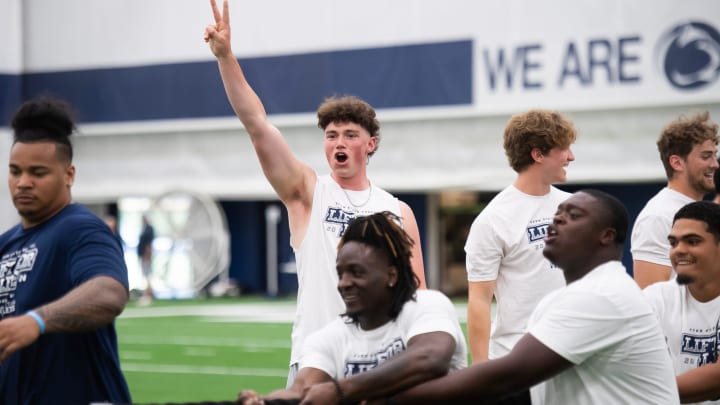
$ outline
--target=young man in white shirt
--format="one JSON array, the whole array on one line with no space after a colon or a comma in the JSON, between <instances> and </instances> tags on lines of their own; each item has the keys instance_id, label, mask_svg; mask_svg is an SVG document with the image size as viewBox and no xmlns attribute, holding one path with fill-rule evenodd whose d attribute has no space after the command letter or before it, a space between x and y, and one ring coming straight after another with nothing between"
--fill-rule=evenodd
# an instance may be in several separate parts
<instances>
[{"instance_id":1,"label":"young man in white shirt","mask_svg":"<svg viewBox=\"0 0 720 405\"><path fill-rule=\"evenodd\" d=\"M683 403L713 400L702 404L720 404L720 364L717 359L720 352L720 205L707 201L697 201L684 206L676 213L668 239L670 244L669 258L678 276L674 280L656 283L643 290L660 322L678 379L679 393Z\"/></svg>"},{"instance_id":2,"label":"young man in white shirt","mask_svg":"<svg viewBox=\"0 0 720 405\"><path fill-rule=\"evenodd\" d=\"M464 336L452 304L448 298L438 291L426 290L416 291L418 282L410 266L411 238L397 225L398 218L388 211L356 218L349 224L340 243L337 257L338 289L346 305L345 316L334 321L308 337L300 355L300 370L292 386L261 398L251 391L242 392L239 399L245 405L273 403L279 399L302 401L309 404L347 404L394 394L417 384L465 367L467 362L467 352Z\"/></svg>"},{"instance_id":3,"label":"young man in white shirt","mask_svg":"<svg viewBox=\"0 0 720 405\"><path fill-rule=\"evenodd\" d=\"M567 179L565 168L575 159L570 147L576 139L576 129L570 121L556 111L533 110L512 116L504 131L504 147L510 166L518 173L515 182L496 195L473 222L465 246L468 277L468 338L473 362L502 357L509 353L526 331L528 318L542 297L565 284L561 271L550 263L542 254L544 236L559 203L571 195L554 187L554 183L564 183ZM506 399L505 404L527 404L530 400L527 392L514 399ZM495 320L491 328L491 306L494 295L497 302L497 310Z\"/></svg>"},{"instance_id":4,"label":"young man in white shirt","mask_svg":"<svg viewBox=\"0 0 720 405\"><path fill-rule=\"evenodd\" d=\"M331 170L330 175L319 175L308 165L295 156L280 131L269 122L263 104L246 79L238 61L232 53L228 1L224 0L221 14L214 0L210 0L215 22L206 28L204 37L217 59L219 69L230 104L248 132L264 173L288 212L291 244L295 254L298 277L298 292L296 318L293 325L290 367L288 386L292 384L297 368L299 352L306 337L338 317L345 308L335 288L337 283L335 268L336 247L348 222L354 217L387 210L401 217L403 227L413 239L412 266L420 281L421 288L425 287L425 279L419 232L414 213L408 205L370 182L366 167L370 157L376 152L380 141L379 125L374 109L364 101L350 96L328 99L318 109L318 125L325 132L324 151Z\"/></svg>"},{"instance_id":5,"label":"young man in white shirt","mask_svg":"<svg viewBox=\"0 0 720 405\"><path fill-rule=\"evenodd\" d=\"M631 251L633 259L633 276L640 287L644 288L655 282L669 280L674 274L668 257L669 245L667 239L674 215L678 209L690 202L701 200L705 194L714 190L713 176L718 167L717 155L718 135L718 126L710 120L708 111L688 117L681 117L666 126L657 142L658 149L668 180L667 186L650 199L638 215L633 228L631 238Z\"/></svg>"},{"instance_id":6,"label":"young man in white shirt","mask_svg":"<svg viewBox=\"0 0 720 405\"><path fill-rule=\"evenodd\" d=\"M544 255L562 269L567 286L548 294L540 303L531 316L528 331L506 356L473 365L444 377L426 382L387 399L385 404L460 404L489 403L541 383L538 404L565 404L588 405L625 404L669 405L680 403L671 361L658 323L651 307L620 261L628 226L628 217L624 206L616 198L597 190L584 190L576 193L560 205L545 238Z\"/></svg>"}]
</instances>

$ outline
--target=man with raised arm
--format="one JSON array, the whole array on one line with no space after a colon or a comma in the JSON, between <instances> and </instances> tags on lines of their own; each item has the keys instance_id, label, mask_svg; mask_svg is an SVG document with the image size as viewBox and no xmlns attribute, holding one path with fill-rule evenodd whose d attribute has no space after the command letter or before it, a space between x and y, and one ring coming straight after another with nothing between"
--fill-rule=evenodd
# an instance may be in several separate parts
<instances>
[{"instance_id":1,"label":"man with raised arm","mask_svg":"<svg viewBox=\"0 0 720 405\"><path fill-rule=\"evenodd\" d=\"M309 166L294 155L280 131L269 122L264 106L246 79L238 61L232 52L228 1L224 0L222 14L214 0L210 0L215 22L206 28L204 37L216 58L227 96L235 112L248 132L264 173L288 212L292 248L295 252L299 285L296 317L293 327L289 378L288 386L292 385L297 369L299 351L306 337L338 317L345 309L336 287L338 280L335 265L338 243L349 221L356 216L387 210L403 218L403 227L413 240L412 267L419 279L421 288L425 286L424 269L418 228L414 214L408 205L372 183L367 175L367 163L378 147L380 141L379 124L372 106L357 98L349 96L328 99L317 109L318 125L324 132L324 150L331 171L330 175L319 175Z\"/></svg>"}]
</instances>

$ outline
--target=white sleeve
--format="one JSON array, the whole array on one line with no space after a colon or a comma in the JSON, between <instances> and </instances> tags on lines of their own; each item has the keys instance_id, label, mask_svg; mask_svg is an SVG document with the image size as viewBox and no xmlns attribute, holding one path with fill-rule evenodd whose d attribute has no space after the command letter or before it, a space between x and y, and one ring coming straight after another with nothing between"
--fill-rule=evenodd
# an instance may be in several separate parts
<instances>
[{"instance_id":1,"label":"white sleeve","mask_svg":"<svg viewBox=\"0 0 720 405\"><path fill-rule=\"evenodd\" d=\"M646 215L648 216L639 217L633 227L631 238L631 252L633 260L639 260L665 266L671 266L669 255L670 246L667 238L669 233L668 223L667 219L657 215Z\"/></svg>"},{"instance_id":2,"label":"white sleeve","mask_svg":"<svg viewBox=\"0 0 720 405\"><path fill-rule=\"evenodd\" d=\"M661 325L663 324L664 312L664 300L662 292L662 283L655 283L649 286L648 286L642 290L643 295L652 308L654 313Z\"/></svg>"},{"instance_id":3,"label":"white sleeve","mask_svg":"<svg viewBox=\"0 0 720 405\"><path fill-rule=\"evenodd\" d=\"M426 290L422 294L418 294L418 301L414 311L411 317L404 318L402 322L408 322L408 329L407 337L408 341L414 336L426 333L435 332L445 332L453 336L457 344L461 344L460 339L464 339L464 336L458 336L459 326L459 321L454 307L449 299L443 294L437 291L431 290Z\"/></svg>"},{"instance_id":4,"label":"white sleeve","mask_svg":"<svg viewBox=\"0 0 720 405\"><path fill-rule=\"evenodd\" d=\"M472 282L496 280L501 262L504 256L503 250L503 242L492 225L490 216L480 214L475 220L472 225L467 238L465 246L466 258L466 268L468 277L468 281Z\"/></svg>"},{"instance_id":5,"label":"white sleeve","mask_svg":"<svg viewBox=\"0 0 720 405\"><path fill-rule=\"evenodd\" d=\"M558 296L551 304L546 306L547 311L539 316L537 320L529 326L528 332L544 345L573 364L580 364L595 353L625 339L631 331L626 326L627 318L615 308L607 298L584 291L580 292L566 292Z\"/></svg>"},{"instance_id":6,"label":"white sleeve","mask_svg":"<svg viewBox=\"0 0 720 405\"><path fill-rule=\"evenodd\" d=\"M343 374L343 370L338 370L336 358L341 355L342 336L337 327L345 326L337 322L332 323L317 331L309 335L306 339L302 347L299 357L299 369L310 367L318 369L323 371L333 378L340 378Z\"/></svg>"}]
</instances>

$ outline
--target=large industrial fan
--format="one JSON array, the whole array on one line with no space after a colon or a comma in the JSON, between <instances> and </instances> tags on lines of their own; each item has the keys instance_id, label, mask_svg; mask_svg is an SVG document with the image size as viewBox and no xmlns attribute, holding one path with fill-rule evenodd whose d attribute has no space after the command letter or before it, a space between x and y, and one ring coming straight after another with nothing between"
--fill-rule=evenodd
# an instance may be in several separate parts
<instances>
[{"instance_id":1,"label":"large industrial fan","mask_svg":"<svg viewBox=\"0 0 720 405\"><path fill-rule=\"evenodd\" d=\"M207 289L212 281L215 288L228 286L228 273L230 257L229 246L229 234L225 214L219 204L206 195L187 191L178 190L164 193L154 199L149 215L155 229L154 258L152 279L153 289L157 295L172 298L194 296Z\"/></svg>"}]
</instances>

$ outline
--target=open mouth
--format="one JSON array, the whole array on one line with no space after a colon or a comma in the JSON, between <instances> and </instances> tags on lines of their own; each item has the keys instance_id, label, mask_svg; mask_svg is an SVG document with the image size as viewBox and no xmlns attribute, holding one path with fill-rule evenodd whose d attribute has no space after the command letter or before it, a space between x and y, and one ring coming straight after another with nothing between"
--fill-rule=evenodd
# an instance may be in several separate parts
<instances>
[{"instance_id":1,"label":"open mouth","mask_svg":"<svg viewBox=\"0 0 720 405\"><path fill-rule=\"evenodd\" d=\"M338 162L343 163L347 161L348 160L348 156L344 153L340 152L342 153L336 153L335 157Z\"/></svg>"},{"instance_id":2,"label":"open mouth","mask_svg":"<svg viewBox=\"0 0 720 405\"><path fill-rule=\"evenodd\" d=\"M557 230L554 228L548 228L547 233L547 234L544 239L545 242L551 242L556 238L557 234Z\"/></svg>"}]
</instances>

